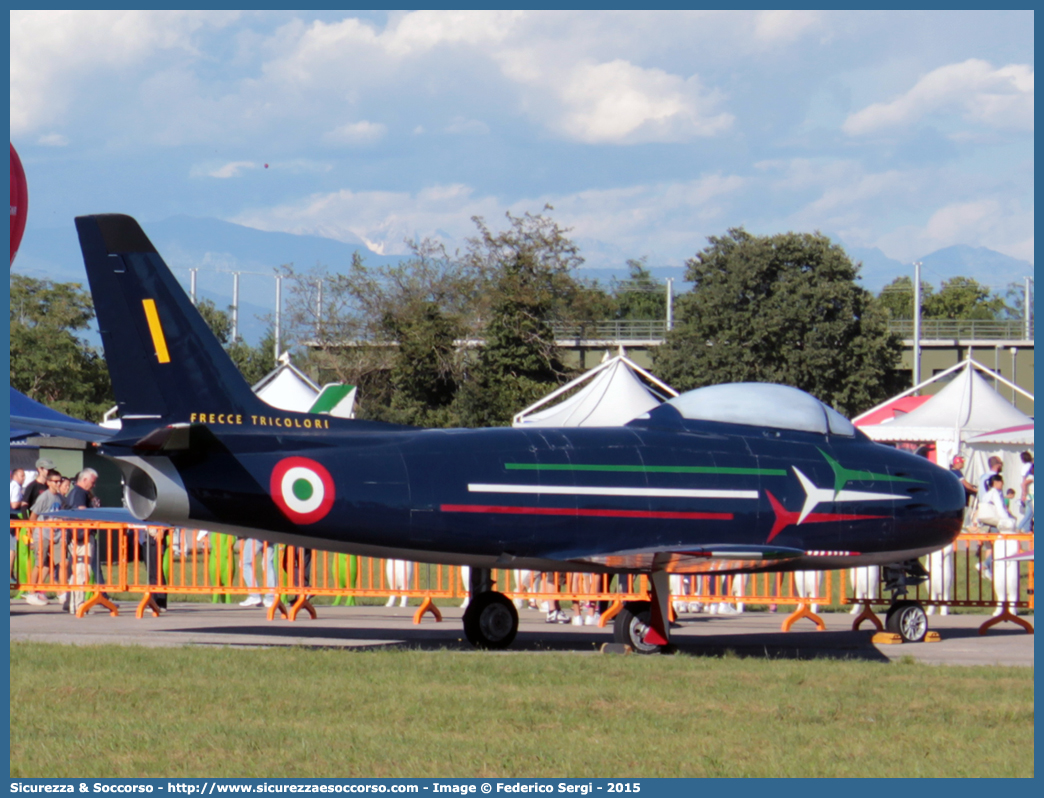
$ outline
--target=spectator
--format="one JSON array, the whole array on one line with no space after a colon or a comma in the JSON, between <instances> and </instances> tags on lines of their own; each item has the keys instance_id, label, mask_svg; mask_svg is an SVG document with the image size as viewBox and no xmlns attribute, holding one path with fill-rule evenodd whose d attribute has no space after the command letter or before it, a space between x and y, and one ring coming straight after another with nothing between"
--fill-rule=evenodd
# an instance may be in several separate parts
<instances>
[{"instance_id":1,"label":"spectator","mask_svg":"<svg viewBox=\"0 0 1044 798\"><path fill-rule=\"evenodd\" d=\"M1019 591L1019 562L1008 559L1018 553L1018 546L1016 542L999 537L994 546L993 574L995 595L998 605L995 615L1002 613L1004 604L1008 604L1011 611L1016 612L1014 604L1018 601ZM992 531L1002 536L1015 532L1015 520L1004 503L1003 492L1003 477L996 473L990 479L990 488L979 509L979 522L990 527Z\"/></svg>"},{"instance_id":2,"label":"spectator","mask_svg":"<svg viewBox=\"0 0 1044 798\"><path fill-rule=\"evenodd\" d=\"M1022 514L1017 525L1017 531L1021 533L1033 533L1034 501L1034 471L1032 461L1028 472L1024 477L1022 482L1021 491Z\"/></svg>"},{"instance_id":3,"label":"spectator","mask_svg":"<svg viewBox=\"0 0 1044 798\"><path fill-rule=\"evenodd\" d=\"M48 458L39 458L35 463L37 471L35 479L27 484L23 484L23 492L22 499L24 508L29 509L32 507L39 495L48 489L47 479L50 472L56 468L53 461Z\"/></svg>"},{"instance_id":4,"label":"spectator","mask_svg":"<svg viewBox=\"0 0 1044 798\"><path fill-rule=\"evenodd\" d=\"M25 471L21 468L16 468L11 471L10 491L11 519L19 518L22 508L22 486L25 479ZM16 584L17 580L14 575L14 566L17 548L17 530L13 525L10 529L10 584Z\"/></svg>"},{"instance_id":5,"label":"spectator","mask_svg":"<svg viewBox=\"0 0 1044 798\"><path fill-rule=\"evenodd\" d=\"M980 497L988 493L993 476L1002 472L1003 468L1003 460L997 456L991 456L988 460L988 471L983 477L980 483L979 491Z\"/></svg>"},{"instance_id":6,"label":"spectator","mask_svg":"<svg viewBox=\"0 0 1044 798\"><path fill-rule=\"evenodd\" d=\"M972 497L978 493L978 488L966 479L963 470L965 463L964 457L958 454L953 457L951 468L948 470L959 479L965 491L966 501L966 507L970 502Z\"/></svg>"},{"instance_id":7,"label":"spectator","mask_svg":"<svg viewBox=\"0 0 1044 798\"><path fill-rule=\"evenodd\" d=\"M71 486L65 494L63 507L66 509L83 510L99 506L98 502L92 491L98 480L98 472L91 468L84 468L76 477L75 484ZM100 558L100 548L98 543L96 530L91 530L89 536L86 529L78 529L74 534L76 540L74 545L89 545L90 568L97 583L103 582ZM102 593L102 597L109 598L106 594Z\"/></svg>"},{"instance_id":8,"label":"spectator","mask_svg":"<svg viewBox=\"0 0 1044 798\"><path fill-rule=\"evenodd\" d=\"M39 584L43 582L44 569L48 569L53 581L58 575L61 542L61 531L39 527L33 530L33 546L36 552L36 559L30 579L30 583ZM30 510L29 520L36 521L42 515L61 509L62 499L60 492L60 485L63 478L59 472L53 469L53 463L48 470L46 490L38 495ZM45 606L48 602L46 595L40 591L26 595L26 603L36 606ZM40 466L41 470L47 466Z\"/></svg>"},{"instance_id":9,"label":"spectator","mask_svg":"<svg viewBox=\"0 0 1044 798\"><path fill-rule=\"evenodd\" d=\"M263 603L266 608L271 607L275 600L275 593L271 591L266 594L263 600L259 592L257 592L258 583L255 572L255 562L258 555L263 553L263 575L265 586L269 588L275 588L277 581L277 577L275 553L276 545L271 543L266 544L260 540L251 538L243 538L241 550L241 571L246 586L253 590L245 600L240 602L240 606L248 607L257 606Z\"/></svg>"}]
</instances>

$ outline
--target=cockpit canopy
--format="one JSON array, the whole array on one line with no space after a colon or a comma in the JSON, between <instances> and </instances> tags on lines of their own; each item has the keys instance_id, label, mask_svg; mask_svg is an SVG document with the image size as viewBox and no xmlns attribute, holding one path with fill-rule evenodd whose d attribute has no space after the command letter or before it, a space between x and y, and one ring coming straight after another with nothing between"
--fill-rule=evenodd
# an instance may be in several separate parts
<instances>
[{"instance_id":1,"label":"cockpit canopy","mask_svg":"<svg viewBox=\"0 0 1044 798\"><path fill-rule=\"evenodd\" d=\"M696 389L682 394L668 401L685 419L712 421L818 433L853 437L856 433L854 425L839 413L805 392L793 387L767 383L729 383Z\"/></svg>"}]
</instances>

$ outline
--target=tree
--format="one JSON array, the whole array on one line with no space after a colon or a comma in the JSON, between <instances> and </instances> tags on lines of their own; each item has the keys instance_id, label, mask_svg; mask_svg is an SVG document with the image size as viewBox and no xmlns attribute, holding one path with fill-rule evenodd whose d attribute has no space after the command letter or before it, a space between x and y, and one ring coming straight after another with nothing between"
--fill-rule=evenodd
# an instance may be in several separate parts
<instances>
[{"instance_id":1,"label":"tree","mask_svg":"<svg viewBox=\"0 0 1044 798\"><path fill-rule=\"evenodd\" d=\"M628 260L629 278L624 281L613 280L611 287L616 306L615 318L629 320L661 320L666 318L666 298L665 287L654 279L646 267L646 258Z\"/></svg>"},{"instance_id":2,"label":"tree","mask_svg":"<svg viewBox=\"0 0 1044 798\"><path fill-rule=\"evenodd\" d=\"M202 298L195 307L244 377L248 384L253 385L259 381L274 368L274 331L270 326L261 342L256 346L251 346L241 339L231 341L232 329L231 306L226 310L219 310L213 301Z\"/></svg>"},{"instance_id":3,"label":"tree","mask_svg":"<svg viewBox=\"0 0 1044 798\"><path fill-rule=\"evenodd\" d=\"M991 293L990 289L971 278L958 276L942 282L937 293L928 282L921 281L921 310L923 319L953 319L958 320L997 319L1009 314L1010 310L1002 298ZM911 320L913 316L913 294L911 277L903 276L895 279L880 292L878 301L889 313L890 318L898 320Z\"/></svg>"},{"instance_id":4,"label":"tree","mask_svg":"<svg viewBox=\"0 0 1044 798\"><path fill-rule=\"evenodd\" d=\"M76 334L88 329L94 317L93 305L89 294L77 283L58 283L12 273L10 312L10 385L35 400L78 418L97 421L114 402L108 374L103 355Z\"/></svg>"},{"instance_id":5,"label":"tree","mask_svg":"<svg viewBox=\"0 0 1044 798\"><path fill-rule=\"evenodd\" d=\"M890 318L896 320L911 320L913 316L914 301L912 279L908 276L902 276L896 278L890 283L884 287L878 296L878 302L888 313ZM924 313L923 308L925 299L932 294L932 286L927 282L921 281L922 318Z\"/></svg>"},{"instance_id":6,"label":"tree","mask_svg":"<svg viewBox=\"0 0 1044 798\"><path fill-rule=\"evenodd\" d=\"M309 366L326 381L341 381L359 386L358 417L429 426L450 426L456 422L450 407L464 371L464 354L457 343L475 336L481 315L483 277L477 265L447 252L440 243L425 240L411 243L412 257L398 264L371 269L356 252L346 274L333 274L322 268L301 276L285 268L292 280L288 308L290 340L307 344ZM322 307L319 303L320 282L322 286Z\"/></svg>"},{"instance_id":7,"label":"tree","mask_svg":"<svg viewBox=\"0 0 1044 798\"><path fill-rule=\"evenodd\" d=\"M496 234L478 218L474 219L480 235L470 240L466 259L486 278L486 295L489 306L483 345L456 402L460 419L466 427L508 425L513 415L559 385L568 377L553 335L553 323L579 323L593 306L591 292L575 279L572 272L583 262L577 247L567 236L565 230L547 216L526 214L518 218L508 214L509 228Z\"/></svg>"},{"instance_id":8,"label":"tree","mask_svg":"<svg viewBox=\"0 0 1044 798\"><path fill-rule=\"evenodd\" d=\"M976 319L996 319L1007 309L1003 299L992 294L988 286L982 285L972 278L958 276L945 281L941 284L939 291L924 299L924 318L972 320Z\"/></svg>"},{"instance_id":9,"label":"tree","mask_svg":"<svg viewBox=\"0 0 1044 798\"><path fill-rule=\"evenodd\" d=\"M741 229L730 229L723 237L709 237L709 246L687 262L687 278L696 285L677 302L675 327L654 357L658 375L680 390L733 381L761 381L792 385L807 391L847 415L853 414L890 395L896 385L895 369L901 355L901 340L887 331L886 315L869 293L855 283L858 271L841 248L821 234L784 233L773 236L754 236Z\"/></svg>"}]
</instances>

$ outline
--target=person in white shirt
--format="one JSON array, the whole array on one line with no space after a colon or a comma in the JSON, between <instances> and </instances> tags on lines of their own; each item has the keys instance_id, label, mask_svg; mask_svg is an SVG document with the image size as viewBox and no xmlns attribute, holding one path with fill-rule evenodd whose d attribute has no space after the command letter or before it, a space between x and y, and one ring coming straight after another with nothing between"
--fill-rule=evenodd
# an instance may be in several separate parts
<instances>
[{"instance_id":1,"label":"person in white shirt","mask_svg":"<svg viewBox=\"0 0 1044 798\"><path fill-rule=\"evenodd\" d=\"M17 518L22 508L22 487L25 477L25 471L21 468L16 468L11 471L10 490L10 496L11 518ZM14 575L14 565L17 547L17 530L11 526L10 533L10 583L14 585L17 581Z\"/></svg>"},{"instance_id":2,"label":"person in white shirt","mask_svg":"<svg viewBox=\"0 0 1044 798\"><path fill-rule=\"evenodd\" d=\"M1014 605L1019 599L1019 562L1008 559L1018 553L1018 542L1000 537L994 544L993 574L995 597L998 606L994 614L1000 614L1005 603L1013 614L1018 614ZM1004 488L1003 476L996 472L988 481L989 489L980 504L979 511L980 522L987 525L1002 536L1015 533L1015 519L1005 505L1003 492Z\"/></svg>"}]
</instances>

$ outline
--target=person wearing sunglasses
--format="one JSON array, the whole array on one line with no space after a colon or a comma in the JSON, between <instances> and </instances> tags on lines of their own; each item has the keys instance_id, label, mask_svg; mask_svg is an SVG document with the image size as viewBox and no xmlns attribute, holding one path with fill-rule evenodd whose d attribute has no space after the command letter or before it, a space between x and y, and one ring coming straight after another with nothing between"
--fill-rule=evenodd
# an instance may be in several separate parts
<instances>
[{"instance_id":1,"label":"person wearing sunglasses","mask_svg":"<svg viewBox=\"0 0 1044 798\"><path fill-rule=\"evenodd\" d=\"M38 527L33 529L33 545L35 553L35 564L30 577L30 584L38 584L42 582L44 569L48 569L53 582L59 578L58 571L61 558L62 534L60 530ZM50 469L46 480L47 490L39 495L30 509L29 521L36 521L41 515L61 509L64 496L61 492L62 475L56 469ZM26 602L31 605L44 607L48 602L47 596L43 592L27 593Z\"/></svg>"}]
</instances>

